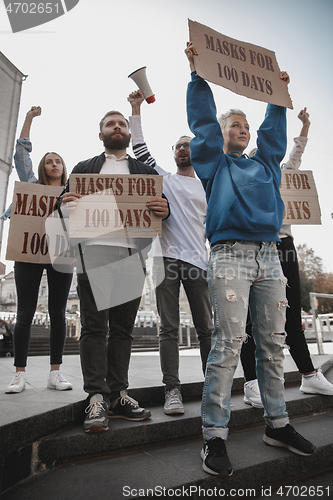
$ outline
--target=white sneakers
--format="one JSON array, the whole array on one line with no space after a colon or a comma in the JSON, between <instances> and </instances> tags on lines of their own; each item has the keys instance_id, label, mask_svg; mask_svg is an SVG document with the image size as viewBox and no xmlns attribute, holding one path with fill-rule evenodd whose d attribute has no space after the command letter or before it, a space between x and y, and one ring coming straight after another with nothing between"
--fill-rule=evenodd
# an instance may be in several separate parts
<instances>
[{"instance_id":1,"label":"white sneakers","mask_svg":"<svg viewBox=\"0 0 333 500\"><path fill-rule=\"evenodd\" d=\"M7 395L9 393L18 393L22 392L25 388L26 384L26 373L23 371L19 371L17 372L16 372L9 386L7 387L6 391Z\"/></svg>"},{"instance_id":2,"label":"white sneakers","mask_svg":"<svg viewBox=\"0 0 333 500\"><path fill-rule=\"evenodd\" d=\"M306 394L310 394L333 395L333 385L327 380L323 374L321 369L319 368L316 373L309 375L302 375L302 382L300 387L300 391ZM244 400L246 404L249 404L256 408L263 408L257 379L249 381L244 384Z\"/></svg>"},{"instance_id":3,"label":"white sneakers","mask_svg":"<svg viewBox=\"0 0 333 500\"><path fill-rule=\"evenodd\" d=\"M308 394L316 394L329 395L333 395L333 385L327 380L323 374L321 369L319 368L315 374L307 375L302 375L302 383L300 389L301 392Z\"/></svg>"},{"instance_id":4,"label":"white sneakers","mask_svg":"<svg viewBox=\"0 0 333 500\"><path fill-rule=\"evenodd\" d=\"M244 384L244 402L247 404L251 405L255 408L264 408L264 407L262 403L257 379L256 379L249 381Z\"/></svg>"},{"instance_id":5,"label":"white sneakers","mask_svg":"<svg viewBox=\"0 0 333 500\"><path fill-rule=\"evenodd\" d=\"M70 390L72 389L72 385L65 379L59 370L52 370L54 371L50 371L47 383L47 388L51 389L60 390L58 391Z\"/></svg>"},{"instance_id":6,"label":"white sneakers","mask_svg":"<svg viewBox=\"0 0 333 500\"><path fill-rule=\"evenodd\" d=\"M72 384L67 381L63 376L59 370L54 370L49 373L47 384L47 388L61 391L68 390L72 390ZM18 393L22 392L25 388L26 384L26 371L19 371L15 373L13 378L10 384L5 391L7 394L12 393Z\"/></svg>"}]
</instances>

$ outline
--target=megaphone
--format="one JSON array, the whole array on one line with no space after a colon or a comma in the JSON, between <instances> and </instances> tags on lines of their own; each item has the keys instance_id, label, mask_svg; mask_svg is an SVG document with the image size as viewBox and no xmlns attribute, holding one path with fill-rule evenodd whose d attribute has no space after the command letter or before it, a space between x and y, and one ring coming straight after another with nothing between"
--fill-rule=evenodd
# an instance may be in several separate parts
<instances>
[{"instance_id":1,"label":"megaphone","mask_svg":"<svg viewBox=\"0 0 333 500\"><path fill-rule=\"evenodd\" d=\"M146 66L140 68L129 75L128 74L128 78L130 78L136 83L138 87L142 92L148 104L155 102L155 97L153 92L149 84L146 74Z\"/></svg>"}]
</instances>

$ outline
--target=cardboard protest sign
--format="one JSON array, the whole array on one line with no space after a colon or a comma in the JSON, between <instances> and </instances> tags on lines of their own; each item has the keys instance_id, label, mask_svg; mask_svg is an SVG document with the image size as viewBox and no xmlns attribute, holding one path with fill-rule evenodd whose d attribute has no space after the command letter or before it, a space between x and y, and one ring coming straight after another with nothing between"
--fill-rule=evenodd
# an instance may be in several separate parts
<instances>
[{"instance_id":1,"label":"cardboard protest sign","mask_svg":"<svg viewBox=\"0 0 333 500\"><path fill-rule=\"evenodd\" d=\"M316 187L313 176L312 171L296 170L287 169L282 171L282 176L280 192L285 205L283 224L293 225L296 224L309 224L314 225L321 224L321 214Z\"/></svg>"},{"instance_id":2,"label":"cardboard protest sign","mask_svg":"<svg viewBox=\"0 0 333 500\"><path fill-rule=\"evenodd\" d=\"M115 174L111 175L91 174L71 174L69 180L69 191L84 195L77 203L76 208L70 213L69 222L69 228L70 238L92 238L96 237L117 238L150 238L162 235L162 220L151 212L146 205L147 201L153 198L162 196L162 176L154 175L121 175Z\"/></svg>"},{"instance_id":3,"label":"cardboard protest sign","mask_svg":"<svg viewBox=\"0 0 333 500\"><path fill-rule=\"evenodd\" d=\"M11 213L7 247L6 260L12 260L22 262L39 263L48 264L56 261L60 264L68 264L73 261L74 253L70 251L71 256L67 255L69 259L62 262L58 260L61 253L65 250L63 241L64 239L63 232L56 209L56 205L58 197L63 189L62 187L23 182L15 182L13 200ZM54 234L54 245L50 246L50 238L45 226L47 218L58 220L57 230L59 228L59 234Z\"/></svg>"},{"instance_id":4,"label":"cardboard protest sign","mask_svg":"<svg viewBox=\"0 0 333 500\"><path fill-rule=\"evenodd\" d=\"M6 272L6 265L4 263L0 262L0 275L4 275Z\"/></svg>"},{"instance_id":5,"label":"cardboard protest sign","mask_svg":"<svg viewBox=\"0 0 333 500\"><path fill-rule=\"evenodd\" d=\"M226 88L236 93L253 99L286 107L293 108L286 83L279 78L280 70L274 52L259 46L236 40L219 33L201 24L189 20L190 39L196 47L198 54L194 59L195 67L199 76L211 82Z\"/></svg>"}]
</instances>

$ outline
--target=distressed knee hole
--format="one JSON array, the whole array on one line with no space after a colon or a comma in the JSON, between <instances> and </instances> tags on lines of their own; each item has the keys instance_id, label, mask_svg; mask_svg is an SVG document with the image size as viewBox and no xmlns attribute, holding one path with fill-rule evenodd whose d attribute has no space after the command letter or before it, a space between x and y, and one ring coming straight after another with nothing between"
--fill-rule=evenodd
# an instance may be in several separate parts
<instances>
[{"instance_id":1,"label":"distressed knee hole","mask_svg":"<svg viewBox=\"0 0 333 500\"><path fill-rule=\"evenodd\" d=\"M285 299L286 300L278 301L278 306L279 310L287 308L288 304L288 301Z\"/></svg>"},{"instance_id":2,"label":"distressed knee hole","mask_svg":"<svg viewBox=\"0 0 333 500\"><path fill-rule=\"evenodd\" d=\"M273 342L278 345L282 347L286 347L285 346L286 333L284 332L282 333L274 333L271 335L272 337Z\"/></svg>"},{"instance_id":3,"label":"distressed knee hole","mask_svg":"<svg viewBox=\"0 0 333 500\"><path fill-rule=\"evenodd\" d=\"M220 396L220 402L219 402L220 404L219 405L221 409L225 409L227 408L226 405L223 404L224 401L226 397L226 394L225 396L224 394Z\"/></svg>"}]
</instances>

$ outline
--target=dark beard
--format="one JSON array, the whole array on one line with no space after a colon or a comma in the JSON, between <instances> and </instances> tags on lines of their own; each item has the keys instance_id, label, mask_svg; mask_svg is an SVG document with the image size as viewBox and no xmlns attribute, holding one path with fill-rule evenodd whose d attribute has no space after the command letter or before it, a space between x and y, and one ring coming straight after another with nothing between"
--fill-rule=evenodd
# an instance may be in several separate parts
<instances>
[{"instance_id":1,"label":"dark beard","mask_svg":"<svg viewBox=\"0 0 333 500\"><path fill-rule=\"evenodd\" d=\"M125 149L129 146L130 140L130 139L129 135L123 136L120 138L107 135L105 135L101 133L104 146L107 150L121 150Z\"/></svg>"},{"instance_id":2,"label":"dark beard","mask_svg":"<svg viewBox=\"0 0 333 500\"><path fill-rule=\"evenodd\" d=\"M190 157L187 157L186 161L181 162L177 161L176 163L177 167L181 169L182 168L186 168L191 166L191 161Z\"/></svg>"}]
</instances>

